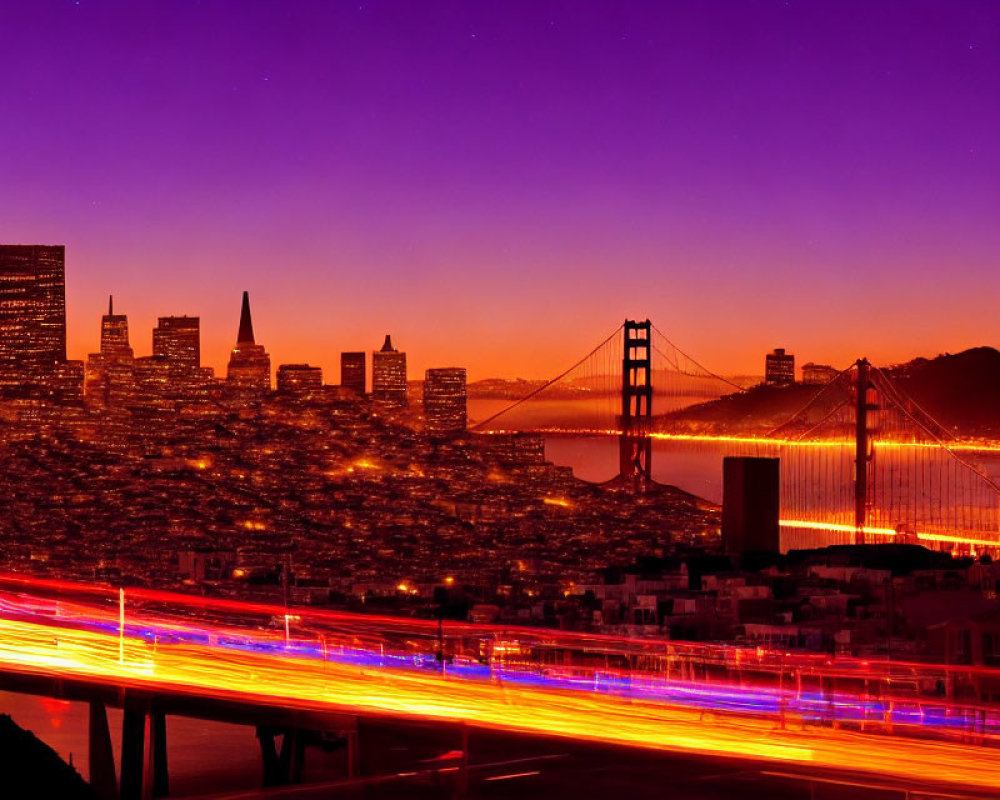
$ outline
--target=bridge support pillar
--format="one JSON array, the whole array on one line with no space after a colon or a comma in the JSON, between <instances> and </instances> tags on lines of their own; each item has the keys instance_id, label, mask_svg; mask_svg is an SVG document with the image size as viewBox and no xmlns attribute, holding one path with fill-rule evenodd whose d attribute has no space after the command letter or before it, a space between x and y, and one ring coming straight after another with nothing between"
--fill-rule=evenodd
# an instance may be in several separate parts
<instances>
[{"instance_id":1,"label":"bridge support pillar","mask_svg":"<svg viewBox=\"0 0 1000 800\"><path fill-rule=\"evenodd\" d=\"M360 737L356 724L354 729L345 733L347 753L347 768L348 778L353 780L361 775L361 768Z\"/></svg>"},{"instance_id":2,"label":"bridge support pillar","mask_svg":"<svg viewBox=\"0 0 1000 800\"><path fill-rule=\"evenodd\" d=\"M299 728L289 727L257 726L257 737L260 743L262 762L262 784L266 787L285 785L302 781L308 732ZM275 739L281 737L280 748Z\"/></svg>"},{"instance_id":3,"label":"bridge support pillar","mask_svg":"<svg viewBox=\"0 0 1000 800\"><path fill-rule=\"evenodd\" d=\"M106 709L102 702L93 701L89 703L88 744L88 760L90 784L98 800L118 800L118 790L111 738Z\"/></svg>"},{"instance_id":4,"label":"bridge support pillar","mask_svg":"<svg viewBox=\"0 0 1000 800\"><path fill-rule=\"evenodd\" d=\"M620 479L631 485L636 492L643 492L651 480L651 445L650 432L652 419L651 346L651 324L648 319L642 322L626 320L623 325L622 399L622 412L620 418L621 433L619 437Z\"/></svg>"},{"instance_id":5,"label":"bridge support pillar","mask_svg":"<svg viewBox=\"0 0 1000 800\"><path fill-rule=\"evenodd\" d=\"M123 711L120 786L120 800L144 800L143 795L144 761L146 716L144 711L126 706Z\"/></svg>"},{"instance_id":6,"label":"bridge support pillar","mask_svg":"<svg viewBox=\"0 0 1000 800\"><path fill-rule=\"evenodd\" d=\"M307 732L298 728L288 728L283 734L279 757L279 761L282 783L301 783L303 775Z\"/></svg>"},{"instance_id":7,"label":"bridge support pillar","mask_svg":"<svg viewBox=\"0 0 1000 800\"><path fill-rule=\"evenodd\" d=\"M146 718L147 743L145 756L146 760L146 769L144 781L144 794L151 792L151 796L155 798L167 797L169 793L166 728L166 719L164 714L153 710Z\"/></svg>"},{"instance_id":8,"label":"bridge support pillar","mask_svg":"<svg viewBox=\"0 0 1000 800\"><path fill-rule=\"evenodd\" d=\"M165 715L155 710L131 707L126 702L123 712L120 788L120 800L149 800L156 797L167 797L169 790L167 759Z\"/></svg>"},{"instance_id":9,"label":"bridge support pillar","mask_svg":"<svg viewBox=\"0 0 1000 800\"><path fill-rule=\"evenodd\" d=\"M855 419L856 425L855 460L855 544L865 544L865 534L864 529L867 522L868 492L868 470L871 459L871 440L869 428L868 412L877 408L869 403L868 393L871 386L870 365L867 359L861 358L856 363L856 385L855 390L856 412Z\"/></svg>"},{"instance_id":10,"label":"bridge support pillar","mask_svg":"<svg viewBox=\"0 0 1000 800\"><path fill-rule=\"evenodd\" d=\"M280 779L279 760L275 740L277 730L268 726L257 726L256 733L261 750L262 766L262 786L267 787L279 785Z\"/></svg>"}]
</instances>

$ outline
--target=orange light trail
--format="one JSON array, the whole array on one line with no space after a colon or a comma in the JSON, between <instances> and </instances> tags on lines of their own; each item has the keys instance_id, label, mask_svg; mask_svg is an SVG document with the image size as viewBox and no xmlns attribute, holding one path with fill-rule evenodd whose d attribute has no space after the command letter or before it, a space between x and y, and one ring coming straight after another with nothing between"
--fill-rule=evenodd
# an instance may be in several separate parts
<instances>
[{"instance_id":1,"label":"orange light trail","mask_svg":"<svg viewBox=\"0 0 1000 800\"><path fill-rule=\"evenodd\" d=\"M805 726L791 717L783 730L774 719L729 713L710 712L681 705L490 681L451 679L439 673L363 667L322 660L271 655L190 644L151 644L138 638L126 638L124 656L119 662L119 638L113 634L0 618L0 667L8 670L101 681L119 685L310 710L407 717L616 744L831 769L846 768L910 780L983 787L1000 786L1000 749L956 742L935 742Z\"/></svg>"},{"instance_id":2,"label":"orange light trail","mask_svg":"<svg viewBox=\"0 0 1000 800\"><path fill-rule=\"evenodd\" d=\"M993 547L1000 547L1000 534L995 539L989 539L953 534L947 534L924 532L907 532L904 536L914 536L922 540L944 543L959 544ZM856 533L860 530L854 525L802 520L783 519L779 521L782 527L797 529L804 529L827 532L846 533ZM863 526L860 531L866 535L887 538L895 538L902 534L891 528Z\"/></svg>"},{"instance_id":3,"label":"orange light trail","mask_svg":"<svg viewBox=\"0 0 1000 800\"><path fill-rule=\"evenodd\" d=\"M692 434L652 432L648 435L654 440L683 443L758 445L783 447L812 448L836 448L843 449L856 447L854 439L793 439L785 437L715 434ZM1000 442L990 441L964 441L944 442L946 448L955 452L978 452L1000 454ZM599 436L620 436L623 432L618 429L577 429L544 428L532 429L533 433L556 435ZM875 445L880 448L937 450L943 448L941 443L922 441L896 441L879 439ZM480 432L486 435L516 433L520 430L498 429Z\"/></svg>"}]
</instances>

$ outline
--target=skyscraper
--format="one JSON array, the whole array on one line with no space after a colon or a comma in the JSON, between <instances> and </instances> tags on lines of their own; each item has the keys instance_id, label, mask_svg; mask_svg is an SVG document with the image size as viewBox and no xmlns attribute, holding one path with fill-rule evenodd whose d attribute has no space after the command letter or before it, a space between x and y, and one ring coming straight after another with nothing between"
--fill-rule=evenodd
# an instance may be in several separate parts
<instances>
[{"instance_id":1,"label":"skyscraper","mask_svg":"<svg viewBox=\"0 0 1000 800\"><path fill-rule=\"evenodd\" d=\"M433 368L426 371L423 389L423 400L426 431L432 435L448 435L462 432L466 429L467 415L466 368Z\"/></svg>"},{"instance_id":2,"label":"skyscraper","mask_svg":"<svg viewBox=\"0 0 1000 800\"><path fill-rule=\"evenodd\" d=\"M206 389L212 378L212 369L200 367L200 317L171 316L159 318L157 327L153 331L153 356L136 359L136 378L142 404L164 404L166 408L175 400L191 400Z\"/></svg>"},{"instance_id":3,"label":"skyscraper","mask_svg":"<svg viewBox=\"0 0 1000 800\"><path fill-rule=\"evenodd\" d=\"M158 325L153 331L153 355L164 358L171 367L194 371L200 369L200 318L184 316L158 317Z\"/></svg>"},{"instance_id":4,"label":"skyscraper","mask_svg":"<svg viewBox=\"0 0 1000 800\"><path fill-rule=\"evenodd\" d=\"M366 383L366 361L365 352L342 352L340 358L340 386L350 389L360 396L365 395Z\"/></svg>"},{"instance_id":5,"label":"skyscraper","mask_svg":"<svg viewBox=\"0 0 1000 800\"><path fill-rule=\"evenodd\" d=\"M270 359L263 346L256 344L252 324L248 292L243 291L241 314L237 342L231 353L227 371L227 381L242 388L264 390L271 389L270 366Z\"/></svg>"},{"instance_id":6,"label":"skyscraper","mask_svg":"<svg viewBox=\"0 0 1000 800\"><path fill-rule=\"evenodd\" d=\"M85 399L89 405L100 406L121 405L133 396L135 390L134 367L134 353L129 342L127 315L113 313L113 298L109 298L108 314L102 315L100 352L88 355L85 373Z\"/></svg>"},{"instance_id":7,"label":"skyscraper","mask_svg":"<svg viewBox=\"0 0 1000 800\"><path fill-rule=\"evenodd\" d=\"M0 385L11 386L21 384L43 383L56 373L56 365L66 361L65 286L65 246L23 245L0 245Z\"/></svg>"},{"instance_id":8,"label":"skyscraper","mask_svg":"<svg viewBox=\"0 0 1000 800\"><path fill-rule=\"evenodd\" d=\"M775 348L772 353L767 354L765 360L765 383L771 385L787 385L795 382L795 367L794 356L786 353L785 348Z\"/></svg>"},{"instance_id":9,"label":"skyscraper","mask_svg":"<svg viewBox=\"0 0 1000 800\"><path fill-rule=\"evenodd\" d=\"M113 296L109 296L108 313L102 317L100 350L101 354L132 359L134 354L129 342L129 337L127 316L122 314L114 315L113 306Z\"/></svg>"},{"instance_id":10,"label":"skyscraper","mask_svg":"<svg viewBox=\"0 0 1000 800\"><path fill-rule=\"evenodd\" d=\"M382 349L372 353L372 398L390 405L403 406L407 405L407 387L406 354L397 350L392 346L391 337L387 333Z\"/></svg>"}]
</instances>

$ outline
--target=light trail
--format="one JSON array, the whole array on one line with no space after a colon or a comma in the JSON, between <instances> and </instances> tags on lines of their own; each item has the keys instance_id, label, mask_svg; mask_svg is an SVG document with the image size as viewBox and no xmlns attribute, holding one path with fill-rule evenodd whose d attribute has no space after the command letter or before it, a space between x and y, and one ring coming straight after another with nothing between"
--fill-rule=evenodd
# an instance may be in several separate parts
<instances>
[{"instance_id":1,"label":"light trail","mask_svg":"<svg viewBox=\"0 0 1000 800\"><path fill-rule=\"evenodd\" d=\"M891 528L887 528L864 526L859 530L866 535L892 539L898 537L915 537L921 540L943 543L960 544L993 547L1000 547L1000 532L996 538L988 539L965 535L924 532L907 532L903 534ZM802 520L782 519L779 524L783 527L797 529L804 529L827 532L848 533L852 534L859 531L858 527L847 524Z\"/></svg>"},{"instance_id":2,"label":"light trail","mask_svg":"<svg viewBox=\"0 0 1000 800\"><path fill-rule=\"evenodd\" d=\"M780 447L853 449L856 445L855 439L794 439L790 438L731 434L697 434L652 432L648 435L655 440L683 443L758 445ZM616 437L623 433L618 429L585 429L539 428L527 432L548 435L587 436L599 436ZM1000 442L989 441L960 440L946 443L951 451L1000 454ZM941 450L941 443L929 441L890 440L878 439L878 448ZM478 432L484 435L496 435L526 432L521 430L496 429Z\"/></svg>"},{"instance_id":3,"label":"light trail","mask_svg":"<svg viewBox=\"0 0 1000 800\"><path fill-rule=\"evenodd\" d=\"M1000 749L946 741L931 741L811 727L805 723L832 710L846 719L886 713L886 706L843 693L831 695L803 694L799 708L788 704L789 696L773 689L659 680L633 681L603 672L588 683L570 672L518 676L516 669L501 669L502 681L477 664L451 666L446 677L434 669L400 668L399 662L362 649L317 659L315 643L291 642L287 651L282 648L283 636L203 623L185 624L142 616L127 626L123 660L120 664L116 612L62 604L66 625L56 625L52 619L0 619L0 667L36 673L279 706L468 723L476 726L636 746L835 769L847 767L909 780L931 780L971 786L1000 786ZM731 702L730 712L705 710L698 697ZM186 634L209 636L209 645L182 640ZM782 705L782 730L773 715L775 704ZM50 600L38 602L40 614L51 613ZM896 715L893 723L904 726L904 717ZM109 626L108 630L88 628L88 624ZM665 685L675 694L663 696ZM156 630L167 637L157 642Z\"/></svg>"},{"instance_id":4,"label":"light trail","mask_svg":"<svg viewBox=\"0 0 1000 800\"><path fill-rule=\"evenodd\" d=\"M513 646L516 651L534 648L681 659L734 668L775 667L830 671L835 665L838 676L861 675L873 678L884 676L896 678L931 669L935 676L956 673L996 678L997 669L839 656L834 660L827 654L779 651L753 646L666 640L520 626L501 626L452 621L447 624L446 639L462 641L472 639L490 642L499 652ZM191 595L168 591L134 588L128 590L129 620L136 636L147 623L152 634L197 631L205 644L213 636L278 640L275 632L254 627L254 617L273 622L291 611L299 625L314 625L318 634L374 638L383 643L391 636L422 637L437 644L438 622L433 620L352 613ZM14 592L0 592L0 614L37 616L53 624L65 624L76 615L106 624L105 630L118 631L118 590L108 586L0 572L0 584L18 589ZM204 619L200 627L196 615L222 614L228 619L239 618L241 626L221 625L215 619ZM89 600L92 596L114 602L114 606L93 606ZM147 605L172 612L172 616L154 613ZM88 597L87 603L74 602L72 598Z\"/></svg>"},{"instance_id":5,"label":"light trail","mask_svg":"<svg viewBox=\"0 0 1000 800\"><path fill-rule=\"evenodd\" d=\"M944 744L820 730L777 730L773 721L734 715L705 716L705 712L671 704L625 701L609 696L448 679L433 673L422 674L388 669L375 671L329 663L229 651L193 645L166 645L154 652L144 642L127 641L125 664L117 661L118 640L113 635L4 620L0 622L0 665L62 676L105 680L129 686L185 691L200 695L317 710L399 716L473 724L483 727L560 736L618 744L835 768L843 766L910 779L926 778L976 786L1000 786L1000 751L955 743Z\"/></svg>"}]
</instances>

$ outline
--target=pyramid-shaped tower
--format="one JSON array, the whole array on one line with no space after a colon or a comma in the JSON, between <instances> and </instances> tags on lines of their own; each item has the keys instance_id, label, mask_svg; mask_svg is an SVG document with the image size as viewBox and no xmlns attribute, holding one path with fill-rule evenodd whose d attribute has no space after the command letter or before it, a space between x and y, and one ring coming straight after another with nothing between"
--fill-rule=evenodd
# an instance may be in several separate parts
<instances>
[{"instance_id":1,"label":"pyramid-shaped tower","mask_svg":"<svg viewBox=\"0 0 1000 800\"><path fill-rule=\"evenodd\" d=\"M248 292L244 290L243 294L239 328L236 344L232 351L227 371L227 381L240 388L268 391L271 387L271 368L269 355L262 346L255 343Z\"/></svg>"}]
</instances>

